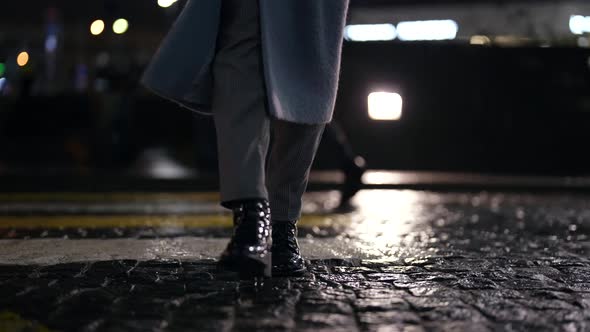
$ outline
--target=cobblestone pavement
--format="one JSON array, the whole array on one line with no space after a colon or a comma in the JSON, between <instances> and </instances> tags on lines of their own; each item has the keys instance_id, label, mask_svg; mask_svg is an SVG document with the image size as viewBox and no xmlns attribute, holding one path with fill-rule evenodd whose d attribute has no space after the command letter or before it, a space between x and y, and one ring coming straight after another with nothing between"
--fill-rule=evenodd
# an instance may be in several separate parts
<instances>
[{"instance_id":1,"label":"cobblestone pavement","mask_svg":"<svg viewBox=\"0 0 590 332\"><path fill-rule=\"evenodd\" d=\"M234 274L217 270L213 254L202 254L200 260L181 252L174 258L175 246L153 260L131 253L124 259L83 259L93 255L81 253L73 256L52 257L51 240L44 239L47 262L43 262L44 253L37 250L38 260L10 261L11 247L21 250L42 236L32 228L29 237L22 237L26 227L15 227L15 220L26 224L30 219L17 211L19 206L0 204L1 251L0 282L0 331L590 331L590 196L567 194L448 193L386 190L363 191L357 197L358 211L345 215L329 214L331 194L319 193L306 196L306 211L317 216L302 222L306 253L309 259L309 274L298 278L275 278L258 283L237 280ZM177 238L179 225L175 224L176 233L155 232L157 240L171 233L180 248L190 237ZM131 246L146 233L140 226L141 231L125 233ZM228 229L221 227L215 235L220 243L225 242ZM144 213L152 218L159 215L148 208ZM53 231L68 233L76 233L67 227ZM77 240L60 241L92 241L80 235ZM53 217L36 211L45 218ZM188 225L185 234L192 234Z\"/></svg>"}]
</instances>

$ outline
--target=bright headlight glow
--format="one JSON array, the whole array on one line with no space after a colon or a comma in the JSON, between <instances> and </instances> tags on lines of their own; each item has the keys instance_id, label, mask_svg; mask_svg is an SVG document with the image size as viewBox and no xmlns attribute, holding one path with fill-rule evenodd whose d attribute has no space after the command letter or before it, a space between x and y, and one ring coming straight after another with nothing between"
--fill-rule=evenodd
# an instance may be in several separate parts
<instances>
[{"instance_id":1,"label":"bright headlight glow","mask_svg":"<svg viewBox=\"0 0 590 332\"><path fill-rule=\"evenodd\" d=\"M158 0L157 2L159 6L163 8L167 8L171 6L178 1L176 0Z\"/></svg>"},{"instance_id":2,"label":"bright headlight glow","mask_svg":"<svg viewBox=\"0 0 590 332\"><path fill-rule=\"evenodd\" d=\"M395 39L397 35L396 29L393 24L363 24L359 25L350 25L346 26L344 33L345 35L345 39L351 41L387 41Z\"/></svg>"},{"instance_id":3,"label":"bright headlight glow","mask_svg":"<svg viewBox=\"0 0 590 332\"><path fill-rule=\"evenodd\" d=\"M570 18L569 25L570 31L574 34L580 35L586 33L590 33L590 16L572 15Z\"/></svg>"},{"instance_id":4,"label":"bright headlight glow","mask_svg":"<svg viewBox=\"0 0 590 332\"><path fill-rule=\"evenodd\" d=\"M431 40L450 40L456 38L458 30L458 24L452 20L430 20L428 21L416 21L400 22L397 27L397 32L399 40L408 41Z\"/></svg>"},{"instance_id":5,"label":"bright headlight glow","mask_svg":"<svg viewBox=\"0 0 590 332\"><path fill-rule=\"evenodd\" d=\"M371 92L368 97L368 109L369 117L374 120L399 120L402 115L403 100L400 94L391 92Z\"/></svg>"},{"instance_id":6,"label":"bright headlight glow","mask_svg":"<svg viewBox=\"0 0 590 332\"><path fill-rule=\"evenodd\" d=\"M117 34L123 34L127 31L129 27L129 23L126 19L122 18L118 19L113 23L113 31Z\"/></svg>"}]
</instances>

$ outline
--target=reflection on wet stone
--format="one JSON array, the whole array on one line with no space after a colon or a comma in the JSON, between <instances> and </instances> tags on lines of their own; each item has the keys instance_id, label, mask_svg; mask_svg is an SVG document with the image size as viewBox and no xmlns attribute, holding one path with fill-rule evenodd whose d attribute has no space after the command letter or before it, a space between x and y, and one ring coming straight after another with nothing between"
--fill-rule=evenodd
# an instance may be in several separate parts
<instances>
[{"instance_id":1,"label":"reflection on wet stone","mask_svg":"<svg viewBox=\"0 0 590 332\"><path fill-rule=\"evenodd\" d=\"M538 270L511 268L512 279L543 283L543 287L493 289L488 283L460 271L453 277L447 273L433 272L432 277L422 270L405 269L409 273L375 273L375 264L351 271L347 266L329 268L336 273L314 275L317 281L304 278L274 279L257 286L248 282L218 280L215 270L209 262L188 262L182 265L160 265L153 263L129 265L112 262L102 262L93 268L112 282L102 286L87 287L92 267L85 264L60 265L47 267L29 267L25 271L38 270L40 276L53 276L59 279L34 278L17 281L6 280L0 286L0 291L4 298L10 298L11 302L3 302L3 310L15 312L54 328L66 331L75 331L84 325L88 331L109 331L123 328L130 331L140 331L147 328L175 331L200 327L204 332L232 328L237 331L258 330L320 330L329 328L355 331L402 330L469 331L469 327L484 331L509 326L515 330L530 329L547 324L562 324L583 330L589 317L590 297L589 293L580 295L561 286L562 290L554 290L556 284L564 281L549 280L546 274L555 278L564 273L554 268L542 267ZM155 278L137 278L133 272L160 276L175 275L172 279L157 282ZM44 306L43 310L28 310L24 307L32 301ZM121 266L132 267L126 277L121 277ZM212 276L202 280L190 278L196 274ZM469 287L464 287L463 280L470 280ZM401 288L395 285L400 281L405 282ZM311 266L324 262L312 261ZM24 271L16 265L15 271ZM149 265L155 270L147 271ZM388 270L381 266L380 271ZM398 272L404 269L393 268Z\"/></svg>"},{"instance_id":2,"label":"reflection on wet stone","mask_svg":"<svg viewBox=\"0 0 590 332\"><path fill-rule=\"evenodd\" d=\"M587 197L578 195L474 194L446 194L410 191L365 191L358 195L360 210L350 216L348 225L337 225L338 237L327 236L317 237L313 234L334 234L329 225L302 232L302 243L307 244L309 273L297 278L276 278L260 284L238 280L235 273L218 270L213 259L184 259L178 258L109 260L38 265L0 265L0 317L15 315L57 331L391 331L589 331L590 327L590 208ZM321 256L316 251L319 243L330 243L333 255Z\"/></svg>"}]
</instances>

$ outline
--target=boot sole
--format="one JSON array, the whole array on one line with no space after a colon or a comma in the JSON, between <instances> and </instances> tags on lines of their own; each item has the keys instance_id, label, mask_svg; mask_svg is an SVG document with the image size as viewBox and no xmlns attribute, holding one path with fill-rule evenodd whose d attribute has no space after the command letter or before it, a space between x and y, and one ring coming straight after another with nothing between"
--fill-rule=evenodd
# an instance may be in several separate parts
<instances>
[{"instance_id":1,"label":"boot sole","mask_svg":"<svg viewBox=\"0 0 590 332\"><path fill-rule=\"evenodd\" d=\"M303 268L303 269L296 270L282 271L278 269L272 269L272 275L275 277L297 277L305 275L307 272L307 268Z\"/></svg>"},{"instance_id":2,"label":"boot sole","mask_svg":"<svg viewBox=\"0 0 590 332\"><path fill-rule=\"evenodd\" d=\"M220 262L217 267L222 270L226 270L238 273L240 280L248 280L260 278L272 278L271 254L270 253L262 257L243 256L238 258L234 258L231 263L225 262Z\"/></svg>"},{"instance_id":3,"label":"boot sole","mask_svg":"<svg viewBox=\"0 0 590 332\"><path fill-rule=\"evenodd\" d=\"M263 258L253 257L246 257L242 258L238 264L238 272L240 279L245 280L260 278L271 278L272 276L271 259L270 254Z\"/></svg>"}]
</instances>

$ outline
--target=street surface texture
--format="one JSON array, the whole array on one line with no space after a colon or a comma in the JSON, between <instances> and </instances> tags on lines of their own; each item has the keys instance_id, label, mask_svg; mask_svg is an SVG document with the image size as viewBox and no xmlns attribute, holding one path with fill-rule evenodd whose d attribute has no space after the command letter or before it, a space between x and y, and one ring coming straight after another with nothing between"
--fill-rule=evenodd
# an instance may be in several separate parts
<instances>
[{"instance_id":1,"label":"street surface texture","mask_svg":"<svg viewBox=\"0 0 590 332\"><path fill-rule=\"evenodd\" d=\"M590 331L590 195L562 193L444 193L402 190L367 190L359 193L355 200L358 211L338 215L331 210L337 200L335 192L313 193L305 197L306 218L301 221L301 248L308 259L309 273L298 278L274 278L257 283L237 280L235 274L218 270L214 261L231 233L228 216L210 200L192 197L146 197L114 199L106 203L89 199L38 197L13 199L0 198L0 331ZM219 219L216 223L207 223L206 218Z\"/></svg>"}]
</instances>

